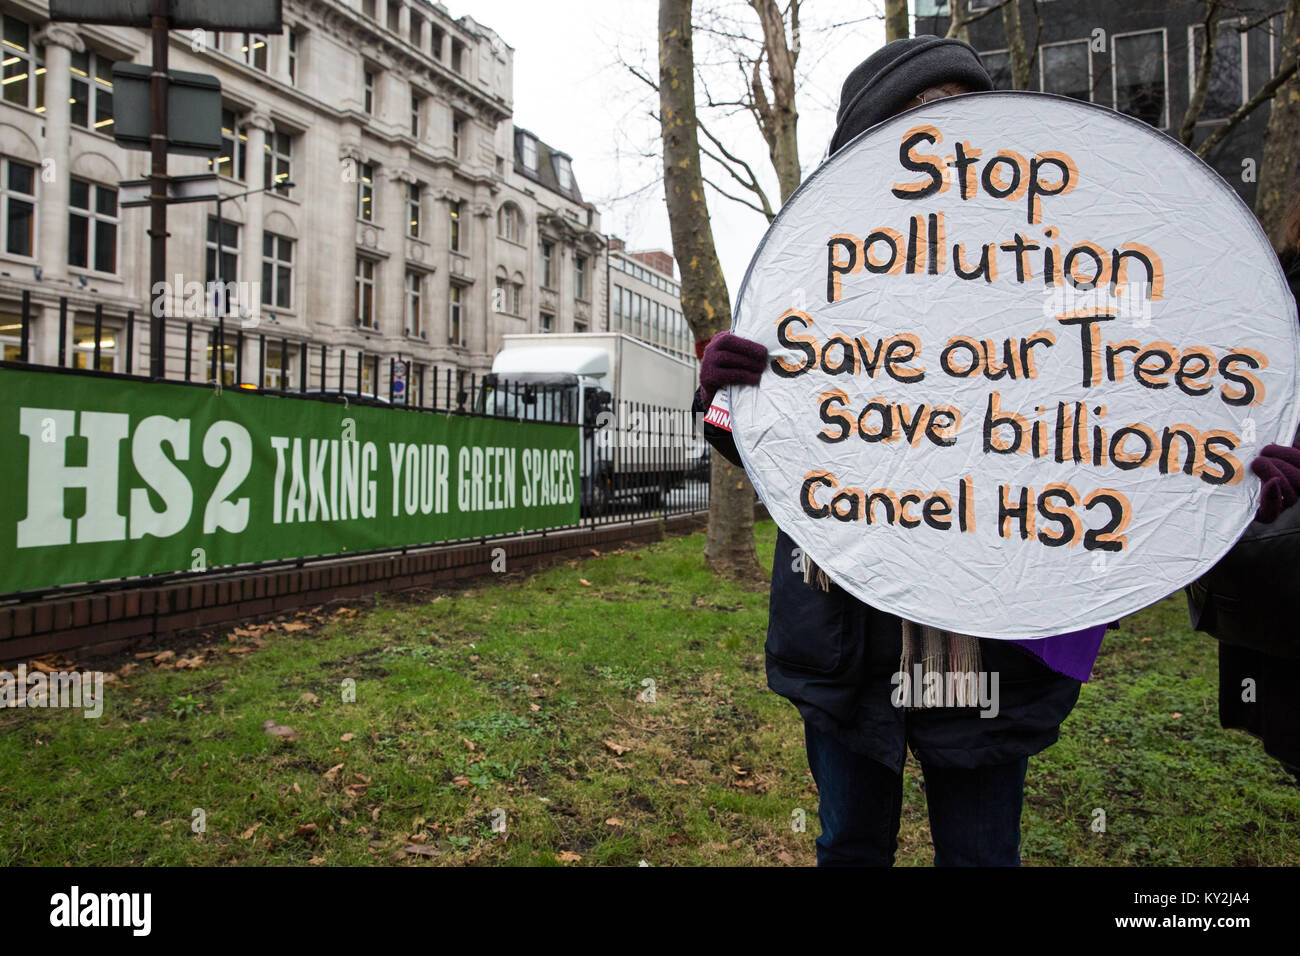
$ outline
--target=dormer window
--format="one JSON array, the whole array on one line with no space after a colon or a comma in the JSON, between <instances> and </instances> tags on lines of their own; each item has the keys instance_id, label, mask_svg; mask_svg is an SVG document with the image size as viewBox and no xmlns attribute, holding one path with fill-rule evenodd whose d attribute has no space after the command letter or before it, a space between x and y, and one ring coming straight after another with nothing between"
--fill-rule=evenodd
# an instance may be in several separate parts
<instances>
[{"instance_id":1,"label":"dormer window","mask_svg":"<svg viewBox=\"0 0 1300 956\"><path fill-rule=\"evenodd\" d=\"M570 189L572 185L572 177L570 161L567 157L558 155L554 157L556 175L560 189L566 191Z\"/></svg>"},{"instance_id":2,"label":"dormer window","mask_svg":"<svg viewBox=\"0 0 1300 956\"><path fill-rule=\"evenodd\" d=\"M521 137L521 148L522 160L525 168L533 172L537 172L537 143L535 139L529 135L526 134Z\"/></svg>"}]
</instances>

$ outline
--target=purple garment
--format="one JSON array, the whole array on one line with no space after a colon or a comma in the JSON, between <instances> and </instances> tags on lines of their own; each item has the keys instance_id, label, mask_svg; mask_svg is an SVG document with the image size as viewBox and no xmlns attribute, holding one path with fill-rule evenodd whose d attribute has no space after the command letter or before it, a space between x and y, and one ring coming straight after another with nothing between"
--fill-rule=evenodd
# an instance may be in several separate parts
<instances>
[{"instance_id":1,"label":"purple garment","mask_svg":"<svg viewBox=\"0 0 1300 956\"><path fill-rule=\"evenodd\" d=\"M1103 624L1077 631L1046 638L1015 640L1011 642L1024 648L1037 657L1049 668L1066 676L1085 682L1089 679L1100 649L1101 643L1108 626Z\"/></svg>"}]
</instances>

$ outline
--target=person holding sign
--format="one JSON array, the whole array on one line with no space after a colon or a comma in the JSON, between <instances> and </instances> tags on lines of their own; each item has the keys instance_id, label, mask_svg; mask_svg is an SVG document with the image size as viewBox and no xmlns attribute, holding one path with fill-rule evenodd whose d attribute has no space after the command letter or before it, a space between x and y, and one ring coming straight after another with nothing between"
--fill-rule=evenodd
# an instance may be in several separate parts
<instances>
[{"instance_id":1,"label":"person holding sign","mask_svg":"<svg viewBox=\"0 0 1300 956\"><path fill-rule=\"evenodd\" d=\"M808 761L820 792L818 865L892 865L901 812L902 770L909 747L921 762L937 865L1019 865L1019 828L1027 760L1057 740L1099 651L1106 623L1070 630L1071 604L1040 605L1049 612L1041 621L968 621L972 632L1053 635L1021 640L976 638L959 626L929 627L847 592L814 563L784 529L777 531L766 651L768 685L798 707L804 722ZM1155 250L1139 241L1118 241L1112 249L1082 239L1067 247L1054 226L1042 224L1044 203L1067 194L1077 182L1085 143L1072 152L1046 147L1029 159L1013 150L986 151L982 165L960 135L943 142L955 152L946 162L925 152L942 132L918 119L897 145L900 166L916 179L894 183L892 202L948 193L949 202L980 203L1010 211L985 214L1016 232L983 245L947 244L942 212L904 217L896 229L873 221L856 227L862 239L828 227L826 301L832 309L847 294L846 283L906 276L945 277L948 300L922 308L935 314L989 316L1029 281L1051 284L1053 276L1076 289L1106 273L1129 286L1140 273L1157 299L1166 273ZM991 383L982 444L985 457L1041 464L1057 461L1126 471L1158 461L1163 474L1170 461L1183 473L1176 451L1135 461L1136 440L1160 434L1141 422L1106 430L1105 406L1088 400L1037 409L1009 406L1010 381L1034 382L1040 362L1081 360L1084 390L1139 379L1143 387L1167 387L1177 372L1186 394L1206 394L1212 368L1223 380L1212 385L1225 404L1263 400L1248 366L1254 354L1161 351L1166 343L1102 342L1098 331L1110 317L1093 311L1058 309L1043 331L993 345L955 335L935 372L958 384L969 375ZM870 398L859 408L839 385L864 370L873 389L919 379L920 338L907 330L875 329L895 316L859 316L872 332L857 341L838 331L823 342L802 307L788 310L777 322L781 353L730 332L715 336L704 349L699 400L708 409L717 389L803 381L816 364L819 383L811 395L827 428L817 437L827 444L860 439L839 463L919 445L928 455L957 441L960 408L933 403ZM1015 502L991 493L1001 515L977 519L995 552L971 553L976 521L972 478L930 491L851 488L828 470L807 472L795 517L957 536L968 568L1009 569L1013 575L1029 556L1014 557L1009 542L1032 540L1038 548L1082 543L1100 559L1122 546L1130 515L1122 493L1094 490L1081 502L1067 482L1024 489L1018 515ZM889 42L848 75L842 90L828 162L870 127L936 100L993 87L976 54L965 42L924 36ZM1185 454L1188 475L1210 486L1240 480L1229 464L1215 468L1219 432L1207 430L1196 440L1182 424L1165 429L1196 447ZM891 173L840 163L824 181L865 194ZM1098 507L1120 516L1109 528L1085 527L1063 502ZM743 465L732 435L706 422L705 435L724 457ZM967 347L969 369L951 360L956 347ZM942 580L945 568L913 562ZM799 225L786 230L779 263ZM1095 451L1109 437L1112 456ZM1028 238L1027 221L1046 241Z\"/></svg>"}]
</instances>

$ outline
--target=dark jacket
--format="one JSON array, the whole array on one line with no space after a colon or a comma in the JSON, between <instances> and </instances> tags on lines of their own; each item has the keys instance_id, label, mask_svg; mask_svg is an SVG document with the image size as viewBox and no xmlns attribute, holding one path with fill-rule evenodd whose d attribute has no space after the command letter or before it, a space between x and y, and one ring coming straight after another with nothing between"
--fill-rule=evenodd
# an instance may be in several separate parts
<instances>
[{"instance_id":1,"label":"dark jacket","mask_svg":"<svg viewBox=\"0 0 1300 956\"><path fill-rule=\"evenodd\" d=\"M828 593L805 582L794 552L797 544L783 531L778 530L771 582L768 632L765 648L768 687L793 703L807 722L849 748L900 772L909 746L922 764L967 768L1012 762L1043 750L1056 741L1060 725L1078 698L1081 682L1053 672L1025 650L1006 641L980 640L983 670L998 675L998 714L982 718L976 708L900 708L892 700L902 647L901 619L861 602L832 582ZM741 464L730 432L705 425L705 437L720 454L737 465ZM696 410L703 408L697 395Z\"/></svg>"},{"instance_id":2,"label":"dark jacket","mask_svg":"<svg viewBox=\"0 0 1300 956\"><path fill-rule=\"evenodd\" d=\"M1267 753L1280 761L1294 774L1300 775L1300 661L1297 654L1284 655L1222 642L1219 646L1219 704L1221 725L1226 728L1245 730L1261 740ZM1207 607L1204 590L1188 587L1189 605L1193 626L1204 630L1219 631L1225 622L1215 619L1232 612L1227 607ZM1293 294L1300 302L1300 254L1293 253L1282 261ZM1232 562L1252 547L1247 535L1221 562ZM1293 517L1294 506L1279 522ZM1293 636L1295 624L1291 623L1288 630ZM1259 551L1257 541L1251 554ZM1292 647L1298 647L1293 637Z\"/></svg>"}]
</instances>

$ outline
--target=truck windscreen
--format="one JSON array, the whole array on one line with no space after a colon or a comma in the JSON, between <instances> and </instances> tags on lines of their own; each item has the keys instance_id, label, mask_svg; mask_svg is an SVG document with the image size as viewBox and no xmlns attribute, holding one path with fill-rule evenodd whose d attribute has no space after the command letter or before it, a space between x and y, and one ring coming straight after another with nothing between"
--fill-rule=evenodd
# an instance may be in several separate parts
<instances>
[{"instance_id":1,"label":"truck windscreen","mask_svg":"<svg viewBox=\"0 0 1300 956\"><path fill-rule=\"evenodd\" d=\"M578 393L576 384L542 383L518 380L496 379L490 376L484 383L479 393L476 411L482 414L536 421L564 423L579 423Z\"/></svg>"}]
</instances>

